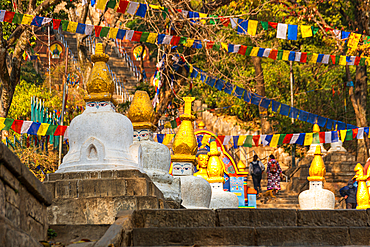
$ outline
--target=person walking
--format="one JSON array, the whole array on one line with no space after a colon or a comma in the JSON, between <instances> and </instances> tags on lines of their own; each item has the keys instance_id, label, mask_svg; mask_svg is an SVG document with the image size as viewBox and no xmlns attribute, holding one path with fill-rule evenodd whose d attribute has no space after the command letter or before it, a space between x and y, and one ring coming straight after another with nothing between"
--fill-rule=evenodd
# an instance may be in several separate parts
<instances>
[{"instance_id":1,"label":"person walking","mask_svg":"<svg viewBox=\"0 0 370 247\"><path fill-rule=\"evenodd\" d=\"M254 188L257 192L257 197L262 191L261 184L262 174L265 169L265 167L262 162L258 160L258 155L254 155L253 157L253 161L249 163L249 173L251 174L253 182Z\"/></svg>"},{"instance_id":2,"label":"person walking","mask_svg":"<svg viewBox=\"0 0 370 247\"><path fill-rule=\"evenodd\" d=\"M277 191L281 189L280 184L282 174L282 170L278 162L275 158L274 155L271 154L269 157L269 161L267 167L267 173L268 177L267 190L272 190L273 195L276 195Z\"/></svg>"},{"instance_id":3,"label":"person walking","mask_svg":"<svg viewBox=\"0 0 370 247\"><path fill-rule=\"evenodd\" d=\"M353 180L349 180L348 183L349 184L345 186L339 190L341 196L344 197L344 198L346 202L346 209L356 209L357 203L356 197L357 191L357 187L354 181Z\"/></svg>"}]
</instances>

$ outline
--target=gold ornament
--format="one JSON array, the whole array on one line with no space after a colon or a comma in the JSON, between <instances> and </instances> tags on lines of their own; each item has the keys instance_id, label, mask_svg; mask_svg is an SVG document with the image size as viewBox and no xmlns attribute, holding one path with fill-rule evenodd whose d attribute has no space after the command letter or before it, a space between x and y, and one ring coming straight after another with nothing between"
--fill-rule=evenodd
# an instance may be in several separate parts
<instances>
[{"instance_id":1,"label":"gold ornament","mask_svg":"<svg viewBox=\"0 0 370 247\"><path fill-rule=\"evenodd\" d=\"M154 131L156 128L152 123L154 115L154 110L149 97L148 93L144 91L136 91L132 102L130 106L128 111L127 116L131 121L135 130L144 129L150 129Z\"/></svg>"},{"instance_id":2,"label":"gold ornament","mask_svg":"<svg viewBox=\"0 0 370 247\"><path fill-rule=\"evenodd\" d=\"M208 180L207 167L208 162L209 158L208 154L199 154L197 158L198 163L198 167L199 171L198 172L194 174L194 176L201 177L207 180Z\"/></svg>"},{"instance_id":3,"label":"gold ornament","mask_svg":"<svg viewBox=\"0 0 370 247\"><path fill-rule=\"evenodd\" d=\"M205 125L203 121L201 121L198 125L199 130L200 129L204 129Z\"/></svg>"},{"instance_id":4,"label":"gold ornament","mask_svg":"<svg viewBox=\"0 0 370 247\"><path fill-rule=\"evenodd\" d=\"M357 205L356 209L365 209L370 208L369 199L369 193L366 185L366 181L369 177L370 175L364 175L364 170L361 164L359 163L355 166L354 171L356 171L356 175L354 177L358 183L356 198L357 200Z\"/></svg>"},{"instance_id":5,"label":"gold ornament","mask_svg":"<svg viewBox=\"0 0 370 247\"><path fill-rule=\"evenodd\" d=\"M240 160L237 165L238 170L241 171L245 171L246 167L246 165L244 164L245 163Z\"/></svg>"},{"instance_id":6,"label":"gold ornament","mask_svg":"<svg viewBox=\"0 0 370 247\"><path fill-rule=\"evenodd\" d=\"M182 121L178 131L174 139L172 148L174 154L170 156L172 161L183 162L190 162L195 163L195 156L197 149L197 142L194 133L193 122L195 118L191 113L191 109L192 103L195 99L194 97L184 97L185 105L184 110L184 114L181 115L180 118Z\"/></svg>"},{"instance_id":7,"label":"gold ornament","mask_svg":"<svg viewBox=\"0 0 370 247\"><path fill-rule=\"evenodd\" d=\"M319 125L318 124L314 124L313 129L313 133L319 133L320 131Z\"/></svg>"},{"instance_id":8,"label":"gold ornament","mask_svg":"<svg viewBox=\"0 0 370 247\"><path fill-rule=\"evenodd\" d=\"M210 152L207 154L210 156L207 167L208 179L206 180L210 183L223 183L224 181L224 176L223 178L224 172L224 167L220 160L219 156L221 155L221 151L220 153L217 148L217 143L214 141L210 143Z\"/></svg>"},{"instance_id":9,"label":"gold ornament","mask_svg":"<svg viewBox=\"0 0 370 247\"><path fill-rule=\"evenodd\" d=\"M324 181L325 179L326 171L325 167L324 162L321 155L321 147L318 145L316 148L314 156L314 158L309 169L309 174L308 181Z\"/></svg>"},{"instance_id":10,"label":"gold ornament","mask_svg":"<svg viewBox=\"0 0 370 247\"><path fill-rule=\"evenodd\" d=\"M96 46L95 55L91 55L91 59L94 63L92 71L87 83L87 94L84 98L85 102L98 101L112 101L115 105L117 104L113 97L114 87L114 83L110 74L106 63L109 59L108 55L104 53L104 48L103 44L99 43Z\"/></svg>"}]
</instances>

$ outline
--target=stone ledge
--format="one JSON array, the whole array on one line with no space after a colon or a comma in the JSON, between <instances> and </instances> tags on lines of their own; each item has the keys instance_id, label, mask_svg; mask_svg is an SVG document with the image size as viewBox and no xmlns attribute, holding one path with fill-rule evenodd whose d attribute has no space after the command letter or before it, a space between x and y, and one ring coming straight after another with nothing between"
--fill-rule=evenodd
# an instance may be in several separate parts
<instances>
[{"instance_id":1,"label":"stone ledge","mask_svg":"<svg viewBox=\"0 0 370 247\"><path fill-rule=\"evenodd\" d=\"M20 159L12 152L2 143L0 143L0 165L4 165L24 186L36 199L47 206L51 205L53 199L52 195L46 188L32 173L25 165L21 163Z\"/></svg>"}]
</instances>

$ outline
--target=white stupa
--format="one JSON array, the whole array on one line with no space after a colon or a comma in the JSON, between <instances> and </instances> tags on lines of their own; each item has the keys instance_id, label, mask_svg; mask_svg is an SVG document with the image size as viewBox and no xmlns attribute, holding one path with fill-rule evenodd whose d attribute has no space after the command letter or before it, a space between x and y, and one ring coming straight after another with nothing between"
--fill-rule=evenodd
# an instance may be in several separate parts
<instances>
[{"instance_id":1,"label":"white stupa","mask_svg":"<svg viewBox=\"0 0 370 247\"><path fill-rule=\"evenodd\" d=\"M133 127L130 120L125 116L115 112L115 106L113 100L114 84L106 64L110 57L103 52L104 49L102 44L96 44L96 54L91 56L94 64L90 77L87 83L87 89L88 95L85 96L86 105L86 109L83 113L72 120L69 129L69 133L70 149L64 158L62 163L56 173L76 172L87 171L120 170L132 169L142 171L141 162L142 158L141 147L137 147L133 148Z\"/></svg>"},{"instance_id":2,"label":"white stupa","mask_svg":"<svg viewBox=\"0 0 370 247\"><path fill-rule=\"evenodd\" d=\"M169 171L171 163L171 156L169 148L166 146L153 140L153 132L156 128L152 122L154 115L154 110L147 92L143 91L136 91L132 102L128 111L127 116L132 122L134 129L134 142L133 147L142 148L142 165L144 170L154 183L162 192L166 200L171 200L180 205L181 201L181 193L180 180L179 178L175 178L169 174Z\"/></svg>"},{"instance_id":3,"label":"white stupa","mask_svg":"<svg viewBox=\"0 0 370 247\"><path fill-rule=\"evenodd\" d=\"M309 149L307 153L307 155L314 155L315 153L316 147L319 146L320 146L321 152L322 154L326 154L327 152L327 151L324 147L322 143L317 143L315 144L311 144ZM318 133L320 132L320 128L319 128L318 124L314 124L313 129L313 133Z\"/></svg>"}]
</instances>

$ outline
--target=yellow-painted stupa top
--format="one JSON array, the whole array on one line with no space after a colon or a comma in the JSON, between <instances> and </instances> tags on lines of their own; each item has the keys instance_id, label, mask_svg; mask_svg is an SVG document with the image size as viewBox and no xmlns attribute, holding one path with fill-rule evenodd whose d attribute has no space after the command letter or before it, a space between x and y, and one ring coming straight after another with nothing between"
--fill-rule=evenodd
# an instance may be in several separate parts
<instances>
[{"instance_id":1,"label":"yellow-painted stupa top","mask_svg":"<svg viewBox=\"0 0 370 247\"><path fill-rule=\"evenodd\" d=\"M238 170L241 171L245 171L246 167L246 165L244 164L245 163L240 160L237 165Z\"/></svg>"},{"instance_id":2,"label":"yellow-painted stupa top","mask_svg":"<svg viewBox=\"0 0 370 247\"><path fill-rule=\"evenodd\" d=\"M224 167L220 160L221 151L220 153L217 148L217 143L214 141L210 143L210 150L208 154L209 155L209 159L207 167L207 173L209 178L206 180L210 183L223 183L224 181L224 176L223 178L224 172Z\"/></svg>"},{"instance_id":3,"label":"yellow-painted stupa top","mask_svg":"<svg viewBox=\"0 0 370 247\"><path fill-rule=\"evenodd\" d=\"M84 98L85 102L100 101L112 101L115 105L117 104L113 98L114 87L114 83L106 63L109 59L108 55L104 53L104 47L102 43L96 44L95 54L91 56L91 59L94 64L92 71L87 83L87 94Z\"/></svg>"},{"instance_id":4,"label":"yellow-painted stupa top","mask_svg":"<svg viewBox=\"0 0 370 247\"><path fill-rule=\"evenodd\" d=\"M320 132L320 128L318 124L314 124L313 129L313 133L319 133Z\"/></svg>"},{"instance_id":5,"label":"yellow-painted stupa top","mask_svg":"<svg viewBox=\"0 0 370 247\"><path fill-rule=\"evenodd\" d=\"M309 169L309 174L308 181L323 181L325 180L326 170L324 162L321 155L321 149L320 145L317 145L315 151L313 160Z\"/></svg>"},{"instance_id":6,"label":"yellow-painted stupa top","mask_svg":"<svg viewBox=\"0 0 370 247\"><path fill-rule=\"evenodd\" d=\"M135 130L144 129L150 129L154 131L156 128L152 123L154 115L154 110L149 97L148 93L145 91L136 91L132 102L130 106L128 111L127 116L131 121Z\"/></svg>"},{"instance_id":7,"label":"yellow-painted stupa top","mask_svg":"<svg viewBox=\"0 0 370 247\"><path fill-rule=\"evenodd\" d=\"M370 175L364 175L364 169L360 163L359 163L355 166L354 171L356 171L356 175L354 177L358 183L357 192L356 197L357 205L356 209L365 209L370 208L369 199L369 194L368 189L366 185L366 181L369 177Z\"/></svg>"},{"instance_id":8,"label":"yellow-painted stupa top","mask_svg":"<svg viewBox=\"0 0 370 247\"><path fill-rule=\"evenodd\" d=\"M198 125L199 130L200 129L204 129L205 125L203 121L201 121Z\"/></svg>"},{"instance_id":9,"label":"yellow-painted stupa top","mask_svg":"<svg viewBox=\"0 0 370 247\"><path fill-rule=\"evenodd\" d=\"M174 139L172 148L174 154L170 156L172 161L183 162L190 162L194 163L196 158L197 144L196 138L194 133L193 122L195 118L191 113L192 103L195 99L194 97L184 97L185 104L184 109L184 114L181 115L180 118L182 121L178 131Z\"/></svg>"}]
</instances>

